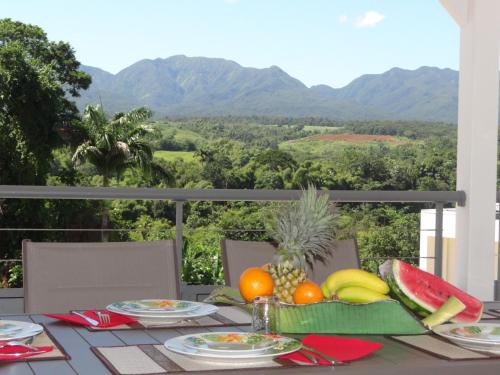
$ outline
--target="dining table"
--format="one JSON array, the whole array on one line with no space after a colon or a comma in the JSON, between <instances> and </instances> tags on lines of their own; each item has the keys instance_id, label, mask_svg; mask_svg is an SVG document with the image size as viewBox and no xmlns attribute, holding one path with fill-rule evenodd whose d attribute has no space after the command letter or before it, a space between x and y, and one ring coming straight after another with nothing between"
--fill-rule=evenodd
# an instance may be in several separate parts
<instances>
[{"instance_id":1,"label":"dining table","mask_svg":"<svg viewBox=\"0 0 500 375\"><path fill-rule=\"evenodd\" d=\"M65 360L55 360L16 362L0 361L0 375L61 375L70 374L89 375L112 374L94 352L91 347L105 347L135 345L161 345L167 340L177 336L210 331L250 331L252 327L246 326L202 328L156 328L129 330L89 331L87 328L59 321L41 314L26 314L22 315L1 315L0 319L17 320L43 324L50 335L54 337L70 358ZM219 373L244 375L277 374L358 374L375 375L379 374L426 375L477 375L500 374L500 359L449 360L440 358L409 346L384 335L344 335L348 337L356 337L384 344L383 348L367 357L345 365L328 366L306 365L293 367L270 369L242 369L218 371ZM500 302L486 302L485 311L492 309L500 309ZM489 316L488 322L500 323L500 314L497 319ZM197 371L196 374L211 374L213 371Z\"/></svg>"}]
</instances>

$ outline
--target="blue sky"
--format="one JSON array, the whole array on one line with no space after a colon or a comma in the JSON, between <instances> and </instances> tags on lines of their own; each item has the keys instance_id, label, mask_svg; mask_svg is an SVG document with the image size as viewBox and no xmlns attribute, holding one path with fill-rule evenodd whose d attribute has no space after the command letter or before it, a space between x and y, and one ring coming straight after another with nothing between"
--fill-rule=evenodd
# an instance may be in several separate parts
<instances>
[{"instance_id":1,"label":"blue sky","mask_svg":"<svg viewBox=\"0 0 500 375\"><path fill-rule=\"evenodd\" d=\"M51 39L69 41L75 49L79 60L84 64L100 67L114 73L143 58L167 57L173 55L220 57L233 60L244 66L263 68L276 65L308 85L324 83L336 87L343 86L362 74L383 72L395 66L412 69L425 65L458 69L459 30L437 0L98 0L0 0L0 18L6 17L42 26Z\"/></svg>"}]
</instances>

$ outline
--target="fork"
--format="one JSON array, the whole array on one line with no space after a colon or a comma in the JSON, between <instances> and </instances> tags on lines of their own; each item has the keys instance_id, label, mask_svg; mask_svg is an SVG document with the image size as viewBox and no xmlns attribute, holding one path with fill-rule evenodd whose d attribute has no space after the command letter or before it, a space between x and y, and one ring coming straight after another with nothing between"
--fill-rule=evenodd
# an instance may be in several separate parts
<instances>
[{"instance_id":1,"label":"fork","mask_svg":"<svg viewBox=\"0 0 500 375\"><path fill-rule=\"evenodd\" d=\"M111 321L110 316L109 314L101 312L102 311L96 311L98 318L100 324L110 324Z\"/></svg>"},{"instance_id":2,"label":"fork","mask_svg":"<svg viewBox=\"0 0 500 375\"><path fill-rule=\"evenodd\" d=\"M302 349L298 351L300 352L300 353L313 363L316 364L318 364L318 360L316 358L306 351Z\"/></svg>"},{"instance_id":3,"label":"fork","mask_svg":"<svg viewBox=\"0 0 500 375\"><path fill-rule=\"evenodd\" d=\"M307 346L303 346L303 349L313 353L329 362L333 365L337 364L341 365L346 364L346 363L331 357L313 348Z\"/></svg>"}]
</instances>

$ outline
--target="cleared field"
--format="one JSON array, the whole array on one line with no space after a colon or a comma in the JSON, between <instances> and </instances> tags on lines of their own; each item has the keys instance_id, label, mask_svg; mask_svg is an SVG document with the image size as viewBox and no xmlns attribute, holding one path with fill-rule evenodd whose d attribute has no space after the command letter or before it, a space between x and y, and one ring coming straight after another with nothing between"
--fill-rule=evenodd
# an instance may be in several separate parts
<instances>
[{"instance_id":1,"label":"cleared field","mask_svg":"<svg viewBox=\"0 0 500 375\"><path fill-rule=\"evenodd\" d=\"M395 147L402 144L409 143L408 140L386 135L343 134L319 134L296 140L293 140L281 143L279 147L281 150L289 152L299 161L316 160L328 160L343 152L346 148L350 148L354 147L358 148L384 146L391 147Z\"/></svg>"},{"instance_id":2,"label":"cleared field","mask_svg":"<svg viewBox=\"0 0 500 375\"><path fill-rule=\"evenodd\" d=\"M204 138L198 134L192 131L184 129L176 124L157 122L156 124L160 129L163 135L175 132L174 139L178 141L190 141L196 144L207 142Z\"/></svg>"},{"instance_id":3,"label":"cleared field","mask_svg":"<svg viewBox=\"0 0 500 375\"><path fill-rule=\"evenodd\" d=\"M156 151L153 156L167 161L173 161L180 158L181 159L187 162L194 161L194 152L186 151Z\"/></svg>"},{"instance_id":4,"label":"cleared field","mask_svg":"<svg viewBox=\"0 0 500 375\"><path fill-rule=\"evenodd\" d=\"M357 143L376 142L399 143L405 143L407 142L393 136L387 135L380 135L358 134L325 134L313 135L299 141L321 141L340 142Z\"/></svg>"},{"instance_id":5,"label":"cleared field","mask_svg":"<svg viewBox=\"0 0 500 375\"><path fill-rule=\"evenodd\" d=\"M329 127L317 125L308 125L304 126L304 128L305 131L314 132L318 131L324 133L326 133L342 129L342 127Z\"/></svg>"}]
</instances>

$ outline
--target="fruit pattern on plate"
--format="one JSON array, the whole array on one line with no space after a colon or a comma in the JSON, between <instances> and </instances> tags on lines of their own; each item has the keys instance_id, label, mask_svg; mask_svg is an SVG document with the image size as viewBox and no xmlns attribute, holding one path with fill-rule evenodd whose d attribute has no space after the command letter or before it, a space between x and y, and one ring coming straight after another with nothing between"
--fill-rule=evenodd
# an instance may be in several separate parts
<instances>
[{"instance_id":1,"label":"fruit pattern on plate","mask_svg":"<svg viewBox=\"0 0 500 375\"><path fill-rule=\"evenodd\" d=\"M490 339L500 340L500 327L489 327L469 326L464 327L454 328L449 331L449 333L455 336L463 338L464 337L469 338L483 339L487 340Z\"/></svg>"},{"instance_id":2,"label":"fruit pattern on plate","mask_svg":"<svg viewBox=\"0 0 500 375\"><path fill-rule=\"evenodd\" d=\"M136 301L127 301L115 303L114 305L119 308L126 309L133 309L137 310L144 309L156 309L170 311L168 310L183 309L190 307L191 303L184 301L162 300L138 300Z\"/></svg>"}]
</instances>

